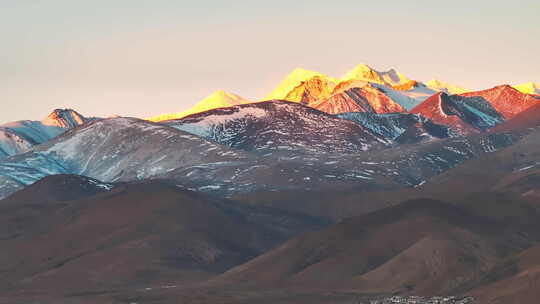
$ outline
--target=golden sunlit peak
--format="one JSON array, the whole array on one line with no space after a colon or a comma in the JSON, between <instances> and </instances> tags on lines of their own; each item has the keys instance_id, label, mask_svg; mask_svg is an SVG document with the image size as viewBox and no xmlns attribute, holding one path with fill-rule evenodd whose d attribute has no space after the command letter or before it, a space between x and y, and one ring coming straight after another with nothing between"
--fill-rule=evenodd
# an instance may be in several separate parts
<instances>
[{"instance_id":1,"label":"golden sunlit peak","mask_svg":"<svg viewBox=\"0 0 540 304\"><path fill-rule=\"evenodd\" d=\"M525 94L533 94L540 95L540 83L528 82L526 83L521 84L512 86L519 91Z\"/></svg>"},{"instance_id":2,"label":"golden sunlit peak","mask_svg":"<svg viewBox=\"0 0 540 304\"><path fill-rule=\"evenodd\" d=\"M466 89L459 86L447 83L439 80L435 78L434 78L426 82L426 86L434 90L439 91L443 91L452 94L459 94L464 93L470 91Z\"/></svg>"},{"instance_id":3,"label":"golden sunlit peak","mask_svg":"<svg viewBox=\"0 0 540 304\"><path fill-rule=\"evenodd\" d=\"M303 81L306 81L310 79L315 77L319 77L335 82L338 80L322 73L314 71L301 68L296 68L286 77L285 81L293 81L299 83Z\"/></svg>"},{"instance_id":4,"label":"golden sunlit peak","mask_svg":"<svg viewBox=\"0 0 540 304\"><path fill-rule=\"evenodd\" d=\"M361 80L358 78L364 78L364 76L369 74L375 72L371 67L366 64L358 64L358 65L344 75L341 80L344 81L356 79L357 80Z\"/></svg>"},{"instance_id":5,"label":"golden sunlit peak","mask_svg":"<svg viewBox=\"0 0 540 304\"><path fill-rule=\"evenodd\" d=\"M226 95L229 94L223 90L218 90L214 92L209 96L216 95L223 95L221 96Z\"/></svg>"},{"instance_id":6,"label":"golden sunlit peak","mask_svg":"<svg viewBox=\"0 0 540 304\"><path fill-rule=\"evenodd\" d=\"M346 81L355 80L373 82L381 84L388 85L392 86L402 84L410 81L409 78L393 69L383 72L375 70L368 65L363 63L359 64L345 75L342 79L342 81Z\"/></svg>"},{"instance_id":7,"label":"golden sunlit peak","mask_svg":"<svg viewBox=\"0 0 540 304\"><path fill-rule=\"evenodd\" d=\"M311 78L315 76L320 76L324 74L315 71L309 70L302 68L295 68L289 75L289 77L302 78Z\"/></svg>"},{"instance_id":8,"label":"golden sunlit peak","mask_svg":"<svg viewBox=\"0 0 540 304\"><path fill-rule=\"evenodd\" d=\"M301 68L295 68L265 99L267 100L278 99L284 99L292 90L303 82L315 77L319 77L326 80L335 83L339 82L335 79L319 72L308 70Z\"/></svg>"},{"instance_id":9,"label":"golden sunlit peak","mask_svg":"<svg viewBox=\"0 0 540 304\"><path fill-rule=\"evenodd\" d=\"M368 65L364 63L361 63L357 65L350 71L372 71L375 70Z\"/></svg>"},{"instance_id":10,"label":"golden sunlit peak","mask_svg":"<svg viewBox=\"0 0 540 304\"><path fill-rule=\"evenodd\" d=\"M217 108L228 107L241 104L250 103L250 101L238 95L221 90L219 90L214 92L210 95L199 102L194 106L188 110L177 113L172 113L160 115L153 117L147 119L155 122L160 121L175 119L179 119L189 115L197 113L206 111Z\"/></svg>"},{"instance_id":11,"label":"golden sunlit peak","mask_svg":"<svg viewBox=\"0 0 540 304\"><path fill-rule=\"evenodd\" d=\"M235 100L242 100L243 98L233 93L227 92L223 90L217 90L207 97L202 101L200 102L204 102L206 100L215 100L216 98L220 99Z\"/></svg>"}]
</instances>

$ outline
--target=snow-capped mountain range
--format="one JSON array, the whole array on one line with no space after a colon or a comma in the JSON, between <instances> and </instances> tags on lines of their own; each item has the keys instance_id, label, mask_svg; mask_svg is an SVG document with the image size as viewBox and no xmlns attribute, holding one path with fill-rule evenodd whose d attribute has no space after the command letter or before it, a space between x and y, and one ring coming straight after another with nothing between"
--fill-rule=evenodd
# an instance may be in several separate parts
<instances>
[{"instance_id":1,"label":"snow-capped mountain range","mask_svg":"<svg viewBox=\"0 0 540 304\"><path fill-rule=\"evenodd\" d=\"M283 100L300 103L313 107L331 114L336 114L336 110L323 102L332 99L340 99L344 93L352 89L368 91L373 91L373 88L378 88L380 93L370 93L378 95L383 94L388 99L398 104L408 111L438 92L442 92L453 95L466 93L470 91L460 86L442 81L434 78L424 83L410 78L394 69L386 71L378 71L365 64L359 64L340 78L332 77L319 72L300 68L296 68L279 83L274 90L260 101L277 100ZM213 93L187 110L176 113L168 113L148 118L152 121L160 121L183 118L189 115L217 108L249 103L253 102L236 94L223 91L218 91ZM540 85L531 82L512 86L523 94L540 95ZM394 112L393 108L386 112Z\"/></svg>"},{"instance_id":2,"label":"snow-capped mountain range","mask_svg":"<svg viewBox=\"0 0 540 304\"><path fill-rule=\"evenodd\" d=\"M73 110L59 108L41 121L19 121L0 126L0 197L6 196L49 175L62 174L78 174L108 184L149 179L170 179L184 188L227 195L253 190L316 189L331 187L372 189L420 186L431 178L464 162L513 144L522 136L522 124L534 129L538 111L531 111L540 105L540 96L529 93L535 85L515 86L503 85L481 91L469 91L438 81L423 83L413 80L394 70L379 72L366 65L360 65L338 80L320 73L296 69L270 95L274 100L251 102L237 95L218 91L187 111L154 117L146 120L120 117L107 119L87 118ZM515 123L514 117L526 117L527 124Z\"/></svg>"},{"instance_id":3,"label":"snow-capped mountain range","mask_svg":"<svg viewBox=\"0 0 540 304\"><path fill-rule=\"evenodd\" d=\"M359 64L340 78L334 78L319 72L299 68L295 69L280 82L273 91L262 100L285 100L300 103L311 106L341 94L346 90L368 86L367 90L373 87L380 88L386 96L408 110L415 106L437 92L442 91L453 94L462 93L466 90L454 85L448 84L437 80L433 80L425 84L411 79L394 69L387 71L378 71L365 64ZM235 94L219 91L212 94L189 109L185 111L177 113L163 114L149 119L153 121L159 121L177 119L196 113L216 108L248 103L246 99Z\"/></svg>"}]
</instances>

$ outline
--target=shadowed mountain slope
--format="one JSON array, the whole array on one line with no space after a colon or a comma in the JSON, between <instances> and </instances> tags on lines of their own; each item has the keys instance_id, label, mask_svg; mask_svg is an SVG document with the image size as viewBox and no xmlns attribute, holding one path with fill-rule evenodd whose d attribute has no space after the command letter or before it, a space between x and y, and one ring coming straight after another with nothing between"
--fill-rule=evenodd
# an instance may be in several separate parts
<instances>
[{"instance_id":1,"label":"shadowed mountain slope","mask_svg":"<svg viewBox=\"0 0 540 304\"><path fill-rule=\"evenodd\" d=\"M350 218L322 231L310 233L295 239L241 266L235 268L213 280L211 284L244 284L250 286L295 286L302 288L349 290L378 293L440 294L449 292L458 286L466 279L477 277L505 257L531 246L538 238L538 222L528 221L522 225L511 224L495 218L473 213L466 208L431 200L414 200L358 217Z\"/></svg>"},{"instance_id":2,"label":"shadowed mountain slope","mask_svg":"<svg viewBox=\"0 0 540 304\"><path fill-rule=\"evenodd\" d=\"M150 284L165 284L171 281L187 283L197 281L222 272L270 249L299 232L318 229L324 225L324 221L261 207L257 208L211 199L164 182L147 182L118 185L105 191L91 181L83 177L63 175L49 177L0 202L0 222L3 228L0 239L3 250L0 256L0 268L4 274L0 280L1 294L25 294L25 290L32 290L32 294L69 294L78 292L129 287L140 288ZM45 198L43 193L54 193Z\"/></svg>"},{"instance_id":3,"label":"shadowed mountain slope","mask_svg":"<svg viewBox=\"0 0 540 304\"><path fill-rule=\"evenodd\" d=\"M419 114L432 120L433 122L447 126L463 135L480 132L496 126L504 121L504 117L486 100L482 97L465 97L458 95L449 95L445 93L438 93L431 97L411 110L411 113Z\"/></svg>"},{"instance_id":4,"label":"shadowed mountain slope","mask_svg":"<svg viewBox=\"0 0 540 304\"><path fill-rule=\"evenodd\" d=\"M389 142L357 124L333 116L300 104L284 101L268 101L257 103L213 110L187 117L181 120L174 120L163 122L170 126L228 146L244 150L265 153L273 151L306 152L310 153L339 152L354 153L382 147Z\"/></svg>"},{"instance_id":5,"label":"shadowed mountain slope","mask_svg":"<svg viewBox=\"0 0 540 304\"><path fill-rule=\"evenodd\" d=\"M468 292L478 299L478 303L503 304L535 303L540 297L540 245L537 245L505 260L477 280L472 283L475 288Z\"/></svg>"},{"instance_id":6,"label":"shadowed mountain slope","mask_svg":"<svg viewBox=\"0 0 540 304\"><path fill-rule=\"evenodd\" d=\"M393 140L402 143L411 143L429 140L436 138L445 138L458 136L448 127L436 124L420 115L404 113L400 113L378 114L362 112L352 112L350 113L342 113L337 115L338 117L356 122L369 129L373 132L389 140Z\"/></svg>"}]
</instances>

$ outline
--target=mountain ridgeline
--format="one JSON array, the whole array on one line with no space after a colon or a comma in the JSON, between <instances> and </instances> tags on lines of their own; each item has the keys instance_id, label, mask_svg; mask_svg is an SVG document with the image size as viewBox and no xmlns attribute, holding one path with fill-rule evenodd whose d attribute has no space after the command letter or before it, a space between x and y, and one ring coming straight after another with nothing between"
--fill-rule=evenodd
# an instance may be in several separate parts
<instances>
[{"instance_id":1,"label":"mountain ridgeline","mask_svg":"<svg viewBox=\"0 0 540 304\"><path fill-rule=\"evenodd\" d=\"M295 69L263 100L251 101L235 94L219 91L186 110L144 119L124 117L89 118L69 109L57 109L41 121L19 121L0 125L0 273L0 303L302 303L402 303L408 299L447 299L440 303L534 303L540 296L538 285L540 228L540 98L537 84L503 85L476 92L438 80L418 82L395 70L378 71L362 63L338 79L313 71Z\"/></svg>"}]
</instances>

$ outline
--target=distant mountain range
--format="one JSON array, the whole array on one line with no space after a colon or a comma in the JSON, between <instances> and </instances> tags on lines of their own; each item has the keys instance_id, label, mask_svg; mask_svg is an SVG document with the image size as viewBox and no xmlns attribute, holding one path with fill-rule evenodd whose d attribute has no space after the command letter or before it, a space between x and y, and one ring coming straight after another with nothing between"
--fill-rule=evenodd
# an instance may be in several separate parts
<instances>
[{"instance_id":1,"label":"distant mountain range","mask_svg":"<svg viewBox=\"0 0 540 304\"><path fill-rule=\"evenodd\" d=\"M539 104L540 96L523 93L506 84L491 89L454 95L439 91L421 102L400 92L428 87L412 81L395 71L379 72L361 64L346 75L340 83L321 74L297 70L287 79L297 80L304 76L313 77L292 89L287 95L302 98L289 101L279 100L252 102L221 91L201 102L197 109L202 111L178 119L176 114L165 116L174 118L156 123L130 118L97 119L85 117L73 110L56 110L41 122L22 121L2 126L3 135L0 153L6 160L0 160L0 195L5 196L50 174L80 174L106 182L137 180L156 177L173 177L197 189L229 193L248 191L255 189L309 189L326 180L336 180L345 188L361 180L364 186L380 186L373 176L385 176L395 185L417 185L440 173L482 153L495 151L514 142L514 137L503 134L482 139L461 137L476 134L486 134L503 126L514 117ZM416 156L392 155L391 151L405 144L421 144L417 150L440 144L452 154L437 152L432 155L414 152ZM284 169L276 169L288 179L269 182L264 172L276 166L275 159L292 163ZM290 88L287 81L272 94L284 93L283 88ZM372 154L362 153L377 150L378 160L374 163ZM231 168L237 166L247 170L235 173ZM320 100L312 97L327 94L329 98ZM466 146L457 147L458 141L468 141ZM526 120L535 122L534 111ZM290 92L305 92L298 96ZM207 170L191 170L199 167ZM364 82L368 78L375 82Z\"/></svg>"},{"instance_id":2,"label":"distant mountain range","mask_svg":"<svg viewBox=\"0 0 540 304\"><path fill-rule=\"evenodd\" d=\"M398 104L407 110L411 110L415 106L438 92L443 92L449 94L463 94L470 91L459 86L441 81L435 78L424 83L409 78L403 74L393 69L386 71L378 71L365 64L359 64L341 78L334 78L318 72L299 68L295 69L267 96L262 100L283 100L301 103L318 109L331 114L339 113L340 108L352 110L351 105L336 104L327 101L343 99L345 95L354 94L353 91L371 92L372 98L368 98L368 102L374 102L378 99L385 98ZM163 114L148 119L152 121L159 121L182 118L189 115L217 108L249 103L250 101L235 94L222 91L217 91L201 101L191 108L185 111L177 113ZM512 87L525 94L540 95L540 85L530 82ZM390 108L388 112L394 112L395 108ZM380 92L373 92L376 87Z\"/></svg>"},{"instance_id":3,"label":"distant mountain range","mask_svg":"<svg viewBox=\"0 0 540 304\"><path fill-rule=\"evenodd\" d=\"M295 69L264 101L252 101L219 90L188 111L144 119L126 117L90 118L69 109L57 109L41 121L19 121L0 126L0 269L0 303L173 303L270 303L367 303L380 297L426 295L472 296L479 303L532 303L540 297L538 281L540 232L540 96L534 83L521 86L501 85L481 91L470 91L435 80L424 83L413 80L394 70L381 72L361 64L340 79L305 70Z\"/></svg>"}]
</instances>

